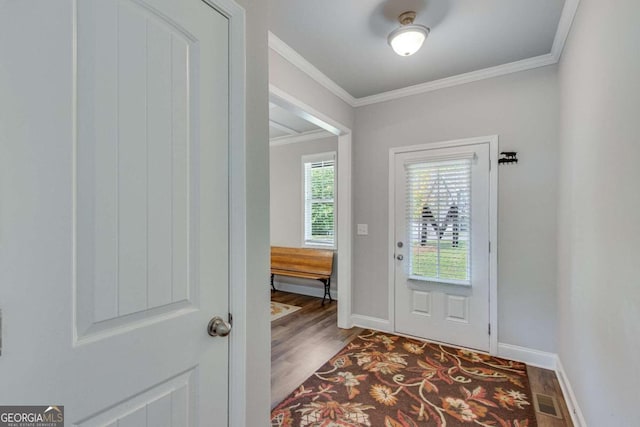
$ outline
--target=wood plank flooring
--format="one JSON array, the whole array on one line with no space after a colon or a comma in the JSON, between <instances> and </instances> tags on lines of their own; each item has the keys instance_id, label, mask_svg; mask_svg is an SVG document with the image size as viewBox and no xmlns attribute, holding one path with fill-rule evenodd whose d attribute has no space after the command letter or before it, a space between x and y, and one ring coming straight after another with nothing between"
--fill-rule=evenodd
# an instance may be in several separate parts
<instances>
[{"instance_id":1,"label":"wood plank flooring","mask_svg":"<svg viewBox=\"0 0 640 427\"><path fill-rule=\"evenodd\" d=\"M278 291L272 294L272 300L283 303L303 307L296 312L271 322L271 359L272 363L271 378L271 407L273 408L349 342L363 331L360 327L348 330L337 328L337 301L320 306L323 299Z\"/></svg>"},{"instance_id":2,"label":"wood plank flooring","mask_svg":"<svg viewBox=\"0 0 640 427\"><path fill-rule=\"evenodd\" d=\"M319 298L277 291L273 293L271 299L278 302L303 307L296 312L271 323L272 338L271 359L272 363L271 380L271 404L272 408L289 394L350 341L363 331L360 327L347 330L337 328L337 303L326 304L323 308ZM552 396L557 399L563 419L558 419L544 414L536 413L539 427L573 427L556 375L554 371L528 366L528 373L532 391Z\"/></svg>"},{"instance_id":3,"label":"wood plank flooring","mask_svg":"<svg viewBox=\"0 0 640 427\"><path fill-rule=\"evenodd\" d=\"M530 366L527 366L527 371L531 387L533 393L539 393L551 396L556 398L562 418L562 420L549 415L536 412L538 424L538 427L574 427L565 401L562 392L558 379L554 371Z\"/></svg>"}]
</instances>

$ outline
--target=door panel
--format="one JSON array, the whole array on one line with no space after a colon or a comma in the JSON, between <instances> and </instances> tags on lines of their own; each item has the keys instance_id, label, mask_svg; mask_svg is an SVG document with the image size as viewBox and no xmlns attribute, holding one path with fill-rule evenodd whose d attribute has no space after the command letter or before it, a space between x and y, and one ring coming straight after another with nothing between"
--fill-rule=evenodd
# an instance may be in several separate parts
<instances>
[{"instance_id":1,"label":"door panel","mask_svg":"<svg viewBox=\"0 0 640 427\"><path fill-rule=\"evenodd\" d=\"M88 1L78 4L78 134L77 149L78 291L77 331L80 338L94 331L123 325L122 317L127 316L127 323L194 305L196 277L191 271L189 252L197 253L198 236L195 232L198 208L194 204L200 177L195 162L200 155L195 139L188 134L200 109L194 92L199 84L188 76L191 69L196 79L198 65L194 60L198 50L193 37L142 6L128 1L116 2ZM193 265L193 271L198 271L198 265Z\"/></svg>"},{"instance_id":2,"label":"door panel","mask_svg":"<svg viewBox=\"0 0 640 427\"><path fill-rule=\"evenodd\" d=\"M2 80L3 105L10 104L16 121L29 123L27 133L18 126L8 127L12 137L2 138L2 215L1 300L3 333L0 377L6 386L0 389L2 404L64 404L67 425L100 426L106 425L203 426L228 424L228 338L211 338L205 329L213 315L228 317L228 187L229 60L228 19L200 0L84 0L31 4L16 2L6 6L16 24L2 19L3 29L24 37L12 44L0 41L11 65Z\"/></svg>"},{"instance_id":3,"label":"door panel","mask_svg":"<svg viewBox=\"0 0 640 427\"><path fill-rule=\"evenodd\" d=\"M116 427L129 426L133 427L148 426L158 427L187 426L192 425L193 410L192 406L195 389L194 378L195 372L189 371L128 399L123 402L76 424L80 427L112 426Z\"/></svg>"},{"instance_id":4,"label":"door panel","mask_svg":"<svg viewBox=\"0 0 640 427\"><path fill-rule=\"evenodd\" d=\"M489 143L482 143L457 147L430 149L396 154L394 159L395 223L395 328L397 332L486 351L489 350L489 161Z\"/></svg>"}]
</instances>

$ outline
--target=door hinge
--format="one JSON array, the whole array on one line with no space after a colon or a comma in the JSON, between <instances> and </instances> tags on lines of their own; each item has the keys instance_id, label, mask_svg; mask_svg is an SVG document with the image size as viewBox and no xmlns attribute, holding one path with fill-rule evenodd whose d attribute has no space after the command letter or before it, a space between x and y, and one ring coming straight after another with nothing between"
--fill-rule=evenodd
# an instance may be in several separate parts
<instances>
[{"instance_id":1,"label":"door hinge","mask_svg":"<svg viewBox=\"0 0 640 427\"><path fill-rule=\"evenodd\" d=\"M489 249L489 253L491 253L491 241L487 242L489 243L488 247Z\"/></svg>"},{"instance_id":2,"label":"door hinge","mask_svg":"<svg viewBox=\"0 0 640 427\"><path fill-rule=\"evenodd\" d=\"M489 322L488 327L488 335L491 335L491 325Z\"/></svg>"},{"instance_id":3,"label":"door hinge","mask_svg":"<svg viewBox=\"0 0 640 427\"><path fill-rule=\"evenodd\" d=\"M492 166L492 162L490 159L489 161L489 170L491 171Z\"/></svg>"}]
</instances>

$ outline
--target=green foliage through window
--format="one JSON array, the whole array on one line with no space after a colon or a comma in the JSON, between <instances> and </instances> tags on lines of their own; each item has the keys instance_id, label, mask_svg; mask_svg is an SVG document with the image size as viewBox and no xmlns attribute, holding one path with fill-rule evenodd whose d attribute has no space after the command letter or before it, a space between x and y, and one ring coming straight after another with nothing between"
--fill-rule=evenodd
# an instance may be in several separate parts
<instances>
[{"instance_id":1,"label":"green foliage through window","mask_svg":"<svg viewBox=\"0 0 640 427\"><path fill-rule=\"evenodd\" d=\"M305 242L309 244L319 244L334 245L335 241L335 205L334 201L335 187L335 161L333 159L322 161L304 163L305 191Z\"/></svg>"},{"instance_id":2,"label":"green foliage through window","mask_svg":"<svg viewBox=\"0 0 640 427\"><path fill-rule=\"evenodd\" d=\"M409 271L410 276L424 280L453 281L460 284L470 284L471 228L471 161L466 159L411 163L406 165L406 208L408 232L410 240Z\"/></svg>"}]
</instances>

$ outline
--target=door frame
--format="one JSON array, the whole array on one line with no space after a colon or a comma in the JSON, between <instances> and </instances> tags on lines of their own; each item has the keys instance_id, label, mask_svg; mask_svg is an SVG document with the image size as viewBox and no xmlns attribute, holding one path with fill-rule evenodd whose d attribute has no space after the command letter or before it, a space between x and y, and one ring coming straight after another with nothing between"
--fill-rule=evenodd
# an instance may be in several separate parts
<instances>
[{"instance_id":1,"label":"door frame","mask_svg":"<svg viewBox=\"0 0 640 427\"><path fill-rule=\"evenodd\" d=\"M233 331L229 338L229 352L228 368L229 372L228 393L228 426L246 425L248 407L245 400L249 389L247 374L248 366L246 297L248 293L247 285L246 238L246 84L246 29L244 8L232 0L202 0L227 18L229 22L229 190L229 209L235 213L229 217L229 312L233 314Z\"/></svg>"},{"instance_id":2,"label":"door frame","mask_svg":"<svg viewBox=\"0 0 640 427\"><path fill-rule=\"evenodd\" d=\"M498 320L497 311L498 307L497 292L498 281L497 268L498 236L497 237L498 215L498 147L499 139L498 135L489 135L491 136L475 137L455 140L435 142L402 147L397 147L389 149L389 208L388 249L389 253L388 260L388 307L390 330L395 332L395 240L395 158L397 154L414 152L432 149L457 147L489 142L489 159L490 163L489 178L489 236L491 248L489 255L489 320L491 331L489 338L490 343L489 350L490 354L496 355L498 351Z\"/></svg>"}]
</instances>

